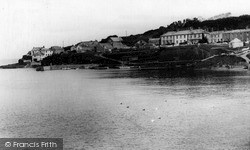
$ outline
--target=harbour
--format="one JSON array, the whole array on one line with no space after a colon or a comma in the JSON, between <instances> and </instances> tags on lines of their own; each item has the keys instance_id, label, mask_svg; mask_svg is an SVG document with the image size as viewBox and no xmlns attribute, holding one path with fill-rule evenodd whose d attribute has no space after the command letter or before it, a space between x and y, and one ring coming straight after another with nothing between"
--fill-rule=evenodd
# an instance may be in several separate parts
<instances>
[{"instance_id":1,"label":"harbour","mask_svg":"<svg viewBox=\"0 0 250 150\"><path fill-rule=\"evenodd\" d=\"M249 79L249 71L230 72L221 70L184 71L146 70L124 70L120 69L98 70L85 69L73 70L61 70L47 71L40 73L32 69L1 69L0 92L4 99L0 100L1 104L0 125L0 136L9 138L14 137L60 137L64 139L64 150L78 149L178 149L249 149L250 122Z\"/></svg>"}]
</instances>

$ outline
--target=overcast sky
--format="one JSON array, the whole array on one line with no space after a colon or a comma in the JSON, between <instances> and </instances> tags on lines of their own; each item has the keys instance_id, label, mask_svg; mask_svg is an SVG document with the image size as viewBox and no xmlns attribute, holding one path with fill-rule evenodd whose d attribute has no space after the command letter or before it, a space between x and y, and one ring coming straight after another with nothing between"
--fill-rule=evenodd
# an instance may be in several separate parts
<instances>
[{"instance_id":1,"label":"overcast sky","mask_svg":"<svg viewBox=\"0 0 250 150\"><path fill-rule=\"evenodd\" d=\"M208 18L222 13L231 12L233 16L238 16L244 14L250 14L249 6L250 2L249 0L0 0L0 59L19 58L24 54L31 50L33 46L43 46L48 47L56 45L62 46L64 42L64 46L75 44L80 41L91 40L99 40L113 34L120 36L124 36L127 30L127 35L142 33L148 30L158 28L161 26L166 26L174 21L182 20L186 18L192 18L200 16L204 18Z\"/></svg>"}]
</instances>

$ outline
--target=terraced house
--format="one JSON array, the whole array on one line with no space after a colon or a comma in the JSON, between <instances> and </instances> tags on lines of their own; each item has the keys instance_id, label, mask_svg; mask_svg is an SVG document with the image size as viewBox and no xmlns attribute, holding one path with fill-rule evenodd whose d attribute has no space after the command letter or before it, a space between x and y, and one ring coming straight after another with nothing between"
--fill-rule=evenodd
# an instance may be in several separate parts
<instances>
[{"instance_id":1,"label":"terraced house","mask_svg":"<svg viewBox=\"0 0 250 150\"><path fill-rule=\"evenodd\" d=\"M195 44L197 43L205 37L208 37L209 33L209 32L206 31L201 29L197 29L193 30L186 30L174 32L172 32L174 31L168 32L162 35L160 39L161 39L161 44L162 46L167 45L172 45L189 44Z\"/></svg>"},{"instance_id":2,"label":"terraced house","mask_svg":"<svg viewBox=\"0 0 250 150\"><path fill-rule=\"evenodd\" d=\"M224 31L213 31L215 32L210 32L209 38L208 39L209 43L220 43L224 42L223 37Z\"/></svg>"},{"instance_id":3,"label":"terraced house","mask_svg":"<svg viewBox=\"0 0 250 150\"><path fill-rule=\"evenodd\" d=\"M250 40L250 29L239 29L237 30L225 31L223 34L223 41L228 42L229 42L235 39L236 38L237 38L242 41L245 42Z\"/></svg>"}]
</instances>

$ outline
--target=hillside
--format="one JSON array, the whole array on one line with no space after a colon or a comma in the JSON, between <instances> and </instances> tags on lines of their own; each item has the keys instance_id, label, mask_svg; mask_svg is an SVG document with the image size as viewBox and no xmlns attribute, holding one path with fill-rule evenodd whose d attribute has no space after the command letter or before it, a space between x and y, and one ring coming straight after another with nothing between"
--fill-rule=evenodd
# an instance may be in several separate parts
<instances>
[{"instance_id":1,"label":"hillside","mask_svg":"<svg viewBox=\"0 0 250 150\"><path fill-rule=\"evenodd\" d=\"M250 26L250 15L241 15L243 16L235 17L231 17L214 20L209 20L201 21L197 18L180 20L172 23L166 27L162 26L157 29L147 31L141 34L131 35L126 37L122 37L123 39L123 43L129 46L133 46L138 40L143 40L148 41L149 38L158 38L163 34L169 31L186 30L192 28L192 29L196 29L200 28L209 31L209 32L214 31L225 30L244 29Z\"/></svg>"}]
</instances>

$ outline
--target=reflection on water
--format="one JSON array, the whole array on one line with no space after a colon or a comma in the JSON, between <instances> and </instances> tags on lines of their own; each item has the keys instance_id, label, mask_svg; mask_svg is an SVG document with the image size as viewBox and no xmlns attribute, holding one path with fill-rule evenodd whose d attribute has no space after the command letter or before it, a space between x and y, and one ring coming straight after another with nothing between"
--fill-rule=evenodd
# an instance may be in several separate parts
<instances>
[{"instance_id":1,"label":"reflection on water","mask_svg":"<svg viewBox=\"0 0 250 150\"><path fill-rule=\"evenodd\" d=\"M156 70L77 70L36 72L30 69L18 69L14 70L0 70L0 93L1 97L0 132L0 137L63 137L65 149L191 149L250 149L249 145L250 139L250 102L249 98L250 94L250 73L246 71L241 72L229 71L178 71Z\"/></svg>"}]
</instances>

